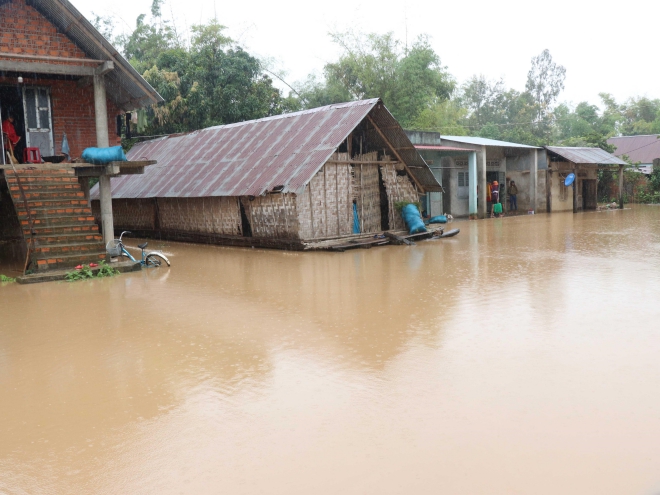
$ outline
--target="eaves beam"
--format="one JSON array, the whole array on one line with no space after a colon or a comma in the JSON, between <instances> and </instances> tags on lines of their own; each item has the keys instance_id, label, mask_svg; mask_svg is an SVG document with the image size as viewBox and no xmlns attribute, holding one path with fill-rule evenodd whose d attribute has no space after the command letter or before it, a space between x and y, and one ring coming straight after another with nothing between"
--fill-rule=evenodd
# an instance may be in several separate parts
<instances>
[{"instance_id":1,"label":"eaves beam","mask_svg":"<svg viewBox=\"0 0 660 495\"><path fill-rule=\"evenodd\" d=\"M97 67L91 67L82 65L60 64L52 64L40 62L32 62L5 60L0 60L0 71L11 72L16 72L28 74L32 73L37 74L63 75L87 77L98 75L103 75L114 69L114 63L108 60Z\"/></svg>"}]
</instances>

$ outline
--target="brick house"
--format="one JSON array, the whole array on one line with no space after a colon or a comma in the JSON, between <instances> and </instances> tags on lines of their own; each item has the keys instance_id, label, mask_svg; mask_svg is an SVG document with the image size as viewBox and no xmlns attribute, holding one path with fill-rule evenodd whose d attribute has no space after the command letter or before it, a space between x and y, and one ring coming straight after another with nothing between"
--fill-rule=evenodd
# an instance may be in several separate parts
<instances>
[{"instance_id":1,"label":"brick house","mask_svg":"<svg viewBox=\"0 0 660 495\"><path fill-rule=\"evenodd\" d=\"M17 132L21 138L14 153L19 163L24 161L23 148L38 148L42 158L60 154L63 138L66 133L72 159L79 158L86 147L105 147L120 144L117 125L125 112L161 102L162 98L96 29L66 0L0 0L0 115L3 120L11 114ZM66 266L85 258L75 257L83 249L94 253L87 256L90 260L104 257L105 253L85 197L87 180L78 181L72 164L64 164L57 170L36 163L36 170L21 169L14 173L4 152L0 161L0 243L14 240L23 242L39 267ZM110 175L101 175L100 180L109 195L110 189ZM111 225L113 214L109 211L108 220Z\"/></svg>"}]
</instances>

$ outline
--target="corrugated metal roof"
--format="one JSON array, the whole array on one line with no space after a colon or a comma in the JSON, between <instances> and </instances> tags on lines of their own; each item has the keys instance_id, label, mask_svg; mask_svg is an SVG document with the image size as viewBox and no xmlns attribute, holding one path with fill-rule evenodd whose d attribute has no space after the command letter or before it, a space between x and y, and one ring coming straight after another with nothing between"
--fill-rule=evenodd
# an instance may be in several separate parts
<instances>
[{"instance_id":1,"label":"corrugated metal roof","mask_svg":"<svg viewBox=\"0 0 660 495\"><path fill-rule=\"evenodd\" d=\"M537 149L541 149L538 147L532 146L515 143L507 142L485 138L480 137L460 136L450 136L442 135L441 138L443 140L448 140L463 143L469 144L491 146L520 148Z\"/></svg>"},{"instance_id":2,"label":"corrugated metal roof","mask_svg":"<svg viewBox=\"0 0 660 495\"><path fill-rule=\"evenodd\" d=\"M26 0L27 5L33 7L69 38L91 59L110 60L115 63L115 69L105 74L107 95L123 110L129 110L142 107L150 104L162 102L162 98L156 91L119 53L75 7L68 0ZM7 3L11 0L0 0L0 6Z\"/></svg>"},{"instance_id":3,"label":"corrugated metal roof","mask_svg":"<svg viewBox=\"0 0 660 495\"><path fill-rule=\"evenodd\" d=\"M447 146L427 145L415 145L415 148L419 150L447 151L452 151L468 153L476 150L464 148L452 147Z\"/></svg>"},{"instance_id":4,"label":"corrugated metal roof","mask_svg":"<svg viewBox=\"0 0 660 495\"><path fill-rule=\"evenodd\" d=\"M282 192L299 193L354 129L367 118L373 121L400 155L417 181L428 191L442 191L441 187L422 158L412 145L403 131L379 99L373 99L329 106L251 121L208 128L188 134L158 139L138 144L131 149L127 156L129 160L156 160L158 164L147 167L144 175L128 175L112 179L112 198L195 197L262 195L277 186L283 186ZM95 188L92 197L98 197ZM388 145L379 142L382 148Z\"/></svg>"},{"instance_id":5,"label":"corrugated metal roof","mask_svg":"<svg viewBox=\"0 0 660 495\"><path fill-rule=\"evenodd\" d=\"M620 157L626 154L633 163L652 164L654 160L660 158L660 140L658 135L654 134L652 135L626 136L608 138L607 143L616 146L615 155Z\"/></svg>"},{"instance_id":6,"label":"corrugated metal roof","mask_svg":"<svg viewBox=\"0 0 660 495\"><path fill-rule=\"evenodd\" d=\"M580 164L616 165L627 165L627 163L613 155L599 148L577 147L557 147L547 146L544 148L560 156L573 163Z\"/></svg>"}]
</instances>

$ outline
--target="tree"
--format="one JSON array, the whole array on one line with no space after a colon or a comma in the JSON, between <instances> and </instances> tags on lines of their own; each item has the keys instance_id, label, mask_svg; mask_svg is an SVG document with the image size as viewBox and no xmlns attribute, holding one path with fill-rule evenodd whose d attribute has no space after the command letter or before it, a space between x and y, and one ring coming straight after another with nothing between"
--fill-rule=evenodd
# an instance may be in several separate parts
<instances>
[{"instance_id":1,"label":"tree","mask_svg":"<svg viewBox=\"0 0 660 495\"><path fill-rule=\"evenodd\" d=\"M564 88L564 83L566 75L566 70L563 66L556 64L553 60L549 50L545 49L542 53L537 56L532 58L532 64L527 76L526 91L532 96L533 100L537 107L537 116L539 120L544 119L551 111L559 95Z\"/></svg>"},{"instance_id":2,"label":"tree","mask_svg":"<svg viewBox=\"0 0 660 495\"><path fill-rule=\"evenodd\" d=\"M312 76L298 88L307 107L351 100L380 97L391 112L404 126L413 123L423 110L429 109L438 102L449 99L455 87L455 82L441 63L439 57L432 48L427 37L421 35L408 49L391 34L358 34L348 33L331 33L331 39L342 48L342 53L338 61L326 64L324 68L324 80L320 81Z\"/></svg>"},{"instance_id":3,"label":"tree","mask_svg":"<svg viewBox=\"0 0 660 495\"><path fill-rule=\"evenodd\" d=\"M248 53L225 34L226 28L215 19L205 24L193 25L188 35L189 43L185 44L180 41L172 24L162 17L161 8L163 0L152 0L150 18L143 14L138 16L135 29L131 34L121 39L126 57L165 100L164 104L151 106L147 111L148 123L146 133L152 135L189 131L206 127L265 117L295 108L298 102L291 98L284 98L268 76L264 72L260 61Z\"/></svg>"}]
</instances>

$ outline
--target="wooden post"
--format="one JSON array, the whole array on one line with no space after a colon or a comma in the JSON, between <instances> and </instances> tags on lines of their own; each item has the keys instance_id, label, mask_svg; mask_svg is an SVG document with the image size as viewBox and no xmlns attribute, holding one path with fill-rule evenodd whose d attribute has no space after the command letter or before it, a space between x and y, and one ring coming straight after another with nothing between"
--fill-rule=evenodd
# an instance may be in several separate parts
<instances>
[{"instance_id":1,"label":"wooden post","mask_svg":"<svg viewBox=\"0 0 660 495\"><path fill-rule=\"evenodd\" d=\"M313 214L314 205L312 191L312 184L313 178L311 179L309 183L308 188L310 200L310 216L311 222L312 238L315 238L314 219L314 212Z\"/></svg>"},{"instance_id":2,"label":"wooden post","mask_svg":"<svg viewBox=\"0 0 660 495\"><path fill-rule=\"evenodd\" d=\"M549 166L546 175L546 203L547 201L546 209L547 213L552 213L552 196L551 192L552 182L552 171Z\"/></svg>"},{"instance_id":3,"label":"wooden post","mask_svg":"<svg viewBox=\"0 0 660 495\"><path fill-rule=\"evenodd\" d=\"M364 210L363 206L364 206L363 183L363 169L361 164L360 166L360 227L361 233L364 233Z\"/></svg>"},{"instance_id":4,"label":"wooden post","mask_svg":"<svg viewBox=\"0 0 660 495\"><path fill-rule=\"evenodd\" d=\"M624 180L624 167L623 165L619 165L619 208L622 209L624 208L623 196Z\"/></svg>"},{"instance_id":5,"label":"wooden post","mask_svg":"<svg viewBox=\"0 0 660 495\"><path fill-rule=\"evenodd\" d=\"M340 209L338 179L339 169L339 165L335 163L335 200L336 204L337 226L337 235L339 236L341 235L340 222Z\"/></svg>"},{"instance_id":6,"label":"wooden post","mask_svg":"<svg viewBox=\"0 0 660 495\"><path fill-rule=\"evenodd\" d=\"M327 187L327 164L323 166L323 177L324 185L323 183L324 191L324 224L325 222L324 230L324 234L327 238L328 234L328 218Z\"/></svg>"},{"instance_id":7,"label":"wooden post","mask_svg":"<svg viewBox=\"0 0 660 495\"><path fill-rule=\"evenodd\" d=\"M573 213L577 213L578 209L577 195L577 191L578 179L577 170L575 166L573 166L574 181L572 185L573 185Z\"/></svg>"}]
</instances>

